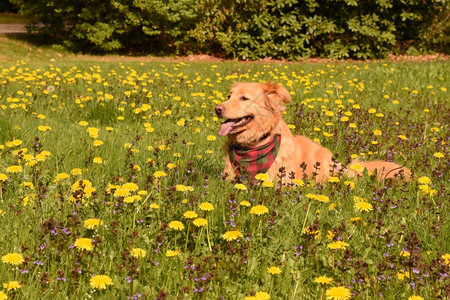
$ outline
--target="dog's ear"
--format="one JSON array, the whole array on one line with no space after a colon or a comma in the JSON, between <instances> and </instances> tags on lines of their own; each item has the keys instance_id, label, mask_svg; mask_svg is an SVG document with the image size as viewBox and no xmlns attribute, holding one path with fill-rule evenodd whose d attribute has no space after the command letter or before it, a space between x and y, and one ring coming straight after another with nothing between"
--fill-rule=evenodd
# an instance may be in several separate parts
<instances>
[{"instance_id":1,"label":"dog's ear","mask_svg":"<svg viewBox=\"0 0 450 300\"><path fill-rule=\"evenodd\" d=\"M284 111L284 107L283 103L288 103L291 101L291 97L289 92L287 89L283 87L278 84L271 82L269 82L264 84L264 91L269 101L266 101L268 106L274 111Z\"/></svg>"}]
</instances>

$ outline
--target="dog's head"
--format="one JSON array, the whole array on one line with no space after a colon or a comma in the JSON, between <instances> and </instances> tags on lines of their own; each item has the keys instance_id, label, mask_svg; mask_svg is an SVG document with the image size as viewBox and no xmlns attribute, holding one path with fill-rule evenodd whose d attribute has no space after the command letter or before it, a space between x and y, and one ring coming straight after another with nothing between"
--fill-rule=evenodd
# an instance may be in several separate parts
<instances>
[{"instance_id":1,"label":"dog's head","mask_svg":"<svg viewBox=\"0 0 450 300\"><path fill-rule=\"evenodd\" d=\"M215 110L217 115L222 118L227 118L220 127L218 134L222 136L229 136L232 142L245 146L251 146L259 141L271 132L282 117L282 113L284 109L283 103L287 103L291 101L290 94L286 89L275 83L236 83L231 88L228 100L216 106Z\"/></svg>"}]
</instances>

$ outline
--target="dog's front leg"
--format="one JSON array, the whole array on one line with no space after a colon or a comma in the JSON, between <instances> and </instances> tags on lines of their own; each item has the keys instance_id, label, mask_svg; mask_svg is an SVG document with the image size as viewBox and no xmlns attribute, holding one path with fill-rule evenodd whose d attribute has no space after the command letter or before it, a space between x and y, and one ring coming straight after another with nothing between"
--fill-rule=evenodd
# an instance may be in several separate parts
<instances>
[{"instance_id":1,"label":"dog's front leg","mask_svg":"<svg viewBox=\"0 0 450 300\"><path fill-rule=\"evenodd\" d=\"M227 180L231 180L234 179L235 175L235 171L232 165L229 156L228 147L226 144L223 148L224 156L225 167L224 170L224 174L227 174Z\"/></svg>"},{"instance_id":2,"label":"dog's front leg","mask_svg":"<svg viewBox=\"0 0 450 300\"><path fill-rule=\"evenodd\" d=\"M231 163L229 158L228 153L226 153L225 158L225 163L224 174L227 174L227 180L231 180L234 179L235 175L235 172L233 167Z\"/></svg>"}]
</instances>

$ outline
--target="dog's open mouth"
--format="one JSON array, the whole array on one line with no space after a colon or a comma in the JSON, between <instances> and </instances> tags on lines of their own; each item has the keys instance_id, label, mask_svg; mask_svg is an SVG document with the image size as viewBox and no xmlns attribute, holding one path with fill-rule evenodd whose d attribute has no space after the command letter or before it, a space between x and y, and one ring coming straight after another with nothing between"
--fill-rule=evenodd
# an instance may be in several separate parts
<instances>
[{"instance_id":1,"label":"dog's open mouth","mask_svg":"<svg viewBox=\"0 0 450 300\"><path fill-rule=\"evenodd\" d=\"M218 132L219 136L225 136L236 131L239 128L246 125L247 124L252 121L254 117L250 115L244 117L236 119L228 119L224 122L222 123Z\"/></svg>"}]
</instances>

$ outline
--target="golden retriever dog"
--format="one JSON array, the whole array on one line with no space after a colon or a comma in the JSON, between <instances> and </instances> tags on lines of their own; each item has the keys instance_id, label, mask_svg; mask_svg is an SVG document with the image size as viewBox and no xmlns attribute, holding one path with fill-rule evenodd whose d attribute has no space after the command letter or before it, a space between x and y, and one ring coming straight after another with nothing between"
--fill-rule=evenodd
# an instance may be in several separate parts
<instances>
[{"instance_id":1,"label":"golden retriever dog","mask_svg":"<svg viewBox=\"0 0 450 300\"><path fill-rule=\"evenodd\" d=\"M224 147L225 155L225 172L231 178L246 173L254 176L260 173L268 173L272 180L276 180L281 168L289 175L295 174L295 178L300 179L315 176L315 181L322 182L337 173L342 169L347 176L360 176L364 167L369 173L376 172L378 179L393 178L398 176L408 179L411 175L410 170L395 163L384 161L352 162L353 166L349 168L345 168L332 160L332 152L319 144L304 136L294 136L283 119L284 103L288 103L292 100L289 92L283 87L275 83L245 83L241 82L232 86L227 100L215 107L216 116L227 119L221 124L218 134L222 136L227 136L227 141ZM287 180L289 176L286 176L283 180Z\"/></svg>"}]
</instances>

